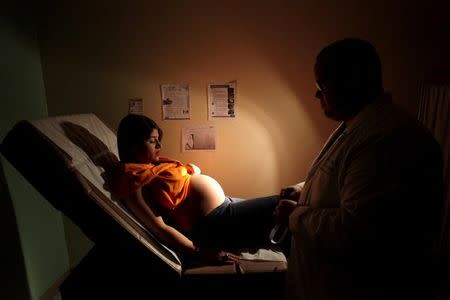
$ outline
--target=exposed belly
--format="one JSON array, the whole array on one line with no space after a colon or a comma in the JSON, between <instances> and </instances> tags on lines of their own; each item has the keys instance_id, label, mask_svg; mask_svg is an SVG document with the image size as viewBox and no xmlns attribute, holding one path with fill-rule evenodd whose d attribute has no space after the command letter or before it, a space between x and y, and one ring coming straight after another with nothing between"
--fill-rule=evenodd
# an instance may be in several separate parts
<instances>
[{"instance_id":1,"label":"exposed belly","mask_svg":"<svg viewBox=\"0 0 450 300\"><path fill-rule=\"evenodd\" d=\"M206 215L219 205L223 203L225 196L223 189L217 181L211 177L202 174L198 174L191 177L189 194L186 200L190 198L194 201L198 202L200 206L200 210L204 216Z\"/></svg>"},{"instance_id":2,"label":"exposed belly","mask_svg":"<svg viewBox=\"0 0 450 300\"><path fill-rule=\"evenodd\" d=\"M223 189L217 181L211 177L203 174L197 174L191 176L190 185L187 198L172 212L171 217L183 230L190 232L202 217L209 213L224 202L225 196Z\"/></svg>"}]
</instances>

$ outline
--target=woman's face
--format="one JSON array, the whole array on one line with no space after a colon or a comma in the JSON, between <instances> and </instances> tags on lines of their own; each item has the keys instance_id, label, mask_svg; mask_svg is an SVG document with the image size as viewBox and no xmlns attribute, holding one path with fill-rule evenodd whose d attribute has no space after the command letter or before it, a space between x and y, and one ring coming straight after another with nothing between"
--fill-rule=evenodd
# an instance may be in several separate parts
<instances>
[{"instance_id":1,"label":"woman's face","mask_svg":"<svg viewBox=\"0 0 450 300\"><path fill-rule=\"evenodd\" d=\"M159 159L159 153L161 148L161 144L159 138L159 134L157 129L153 129L149 137L144 143L140 145L139 149L137 151L137 158L138 162L143 164L154 163L158 161Z\"/></svg>"}]
</instances>

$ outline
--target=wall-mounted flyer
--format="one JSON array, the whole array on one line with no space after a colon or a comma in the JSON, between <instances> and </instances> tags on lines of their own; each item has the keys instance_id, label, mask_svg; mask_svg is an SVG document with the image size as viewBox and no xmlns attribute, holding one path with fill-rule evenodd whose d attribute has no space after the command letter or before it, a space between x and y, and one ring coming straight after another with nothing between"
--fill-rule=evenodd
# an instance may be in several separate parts
<instances>
[{"instance_id":1,"label":"wall-mounted flyer","mask_svg":"<svg viewBox=\"0 0 450 300\"><path fill-rule=\"evenodd\" d=\"M161 86L162 108L163 120L175 120L190 119L190 107L189 88L189 84L162 84Z\"/></svg>"},{"instance_id":2,"label":"wall-mounted flyer","mask_svg":"<svg viewBox=\"0 0 450 300\"><path fill-rule=\"evenodd\" d=\"M214 126L210 125L199 125L197 126L186 126L182 128L181 144L182 152L207 151L216 151L216 130Z\"/></svg>"},{"instance_id":3,"label":"wall-mounted flyer","mask_svg":"<svg viewBox=\"0 0 450 300\"><path fill-rule=\"evenodd\" d=\"M236 81L231 82L223 84L208 84L208 119L227 118L234 118L236 114L235 106L236 96Z\"/></svg>"},{"instance_id":4,"label":"wall-mounted flyer","mask_svg":"<svg viewBox=\"0 0 450 300\"><path fill-rule=\"evenodd\" d=\"M131 114L143 114L143 99L141 98L130 98L129 101L129 111L127 111Z\"/></svg>"}]
</instances>

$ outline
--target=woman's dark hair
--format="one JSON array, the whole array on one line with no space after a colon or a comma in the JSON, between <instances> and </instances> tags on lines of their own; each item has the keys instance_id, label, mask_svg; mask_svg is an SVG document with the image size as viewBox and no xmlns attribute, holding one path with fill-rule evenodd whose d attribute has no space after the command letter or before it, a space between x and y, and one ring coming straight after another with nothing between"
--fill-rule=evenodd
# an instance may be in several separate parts
<instances>
[{"instance_id":1,"label":"woman's dark hair","mask_svg":"<svg viewBox=\"0 0 450 300\"><path fill-rule=\"evenodd\" d=\"M133 162L133 158L131 150L134 146L138 146L148 140L151 133L154 129L158 130L159 137L159 141L161 141L163 136L163 132L161 128L151 119L145 116L136 114L129 114L120 121L117 133L117 141L120 161L125 162Z\"/></svg>"}]
</instances>

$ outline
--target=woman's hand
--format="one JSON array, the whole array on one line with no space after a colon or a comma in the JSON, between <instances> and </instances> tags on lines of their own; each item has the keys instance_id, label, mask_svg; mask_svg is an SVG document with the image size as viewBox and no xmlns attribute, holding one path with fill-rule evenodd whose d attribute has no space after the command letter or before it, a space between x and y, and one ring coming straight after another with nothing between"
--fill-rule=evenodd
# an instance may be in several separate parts
<instances>
[{"instance_id":1,"label":"woman's hand","mask_svg":"<svg viewBox=\"0 0 450 300\"><path fill-rule=\"evenodd\" d=\"M191 163L187 163L189 164L186 164L186 168L187 168L189 174L201 174L201 171L199 167Z\"/></svg>"},{"instance_id":2,"label":"woman's hand","mask_svg":"<svg viewBox=\"0 0 450 300\"><path fill-rule=\"evenodd\" d=\"M214 248L197 248L196 253L197 258L200 260L205 263L214 264L231 264L239 260L239 256L229 252Z\"/></svg>"}]
</instances>

